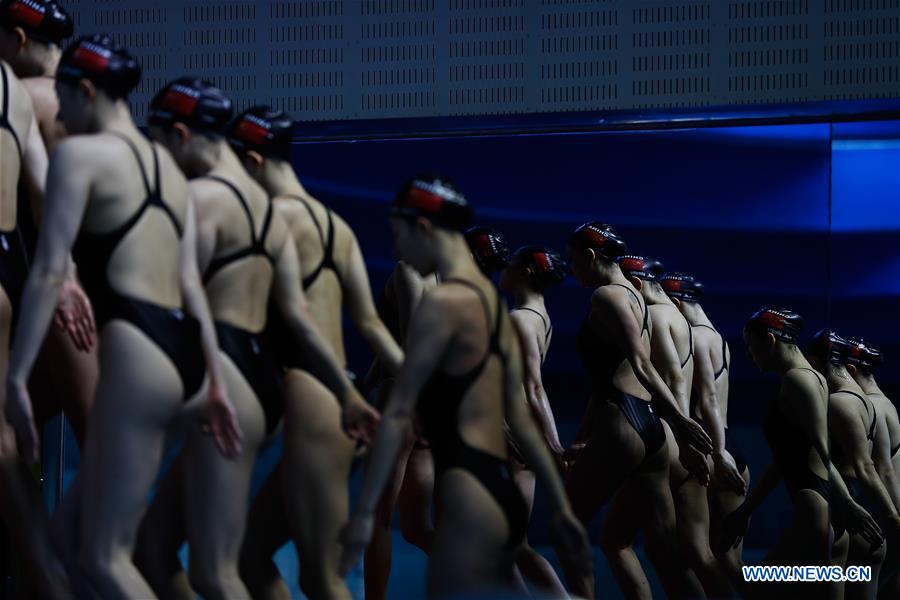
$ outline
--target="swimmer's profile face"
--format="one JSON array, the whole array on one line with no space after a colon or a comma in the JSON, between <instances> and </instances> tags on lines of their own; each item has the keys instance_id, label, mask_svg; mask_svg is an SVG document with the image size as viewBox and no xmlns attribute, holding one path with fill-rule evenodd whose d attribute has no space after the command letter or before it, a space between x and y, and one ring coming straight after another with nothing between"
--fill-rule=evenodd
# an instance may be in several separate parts
<instances>
[{"instance_id":1,"label":"swimmer's profile face","mask_svg":"<svg viewBox=\"0 0 900 600\"><path fill-rule=\"evenodd\" d=\"M770 370L770 358L774 344L774 337L770 334L764 334L757 332L749 331L745 328L743 332L743 336L747 349L747 355L751 361L759 370L764 371Z\"/></svg>"},{"instance_id":2,"label":"swimmer's profile face","mask_svg":"<svg viewBox=\"0 0 900 600\"><path fill-rule=\"evenodd\" d=\"M426 275L434 271L433 265L431 263L422 231L417 220L405 219L393 217L389 219L394 245L395 258L408 264L421 275Z\"/></svg>"},{"instance_id":3,"label":"swimmer's profile face","mask_svg":"<svg viewBox=\"0 0 900 600\"><path fill-rule=\"evenodd\" d=\"M87 91L88 85L93 90L93 85L83 79L79 84L57 81L55 86L59 102L59 111L56 119L64 125L67 132L71 134L81 134L90 132L92 119L93 107L93 102L89 99Z\"/></svg>"},{"instance_id":4,"label":"swimmer's profile face","mask_svg":"<svg viewBox=\"0 0 900 600\"><path fill-rule=\"evenodd\" d=\"M17 35L17 31L21 32L21 28L9 29L0 25L0 60L8 62L13 62L18 55L21 47L20 39Z\"/></svg>"},{"instance_id":5,"label":"swimmer's profile face","mask_svg":"<svg viewBox=\"0 0 900 600\"><path fill-rule=\"evenodd\" d=\"M569 244L567 250L572 273L579 284L586 288L595 287L597 283L597 276L592 272L591 265L592 254L590 251L576 248Z\"/></svg>"}]
</instances>

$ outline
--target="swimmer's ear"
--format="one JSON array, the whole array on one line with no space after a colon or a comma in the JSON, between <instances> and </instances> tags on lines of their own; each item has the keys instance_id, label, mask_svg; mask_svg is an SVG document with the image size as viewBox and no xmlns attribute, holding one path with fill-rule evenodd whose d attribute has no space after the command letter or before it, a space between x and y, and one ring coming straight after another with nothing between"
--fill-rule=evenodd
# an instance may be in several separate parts
<instances>
[{"instance_id":1,"label":"swimmer's ear","mask_svg":"<svg viewBox=\"0 0 900 600\"><path fill-rule=\"evenodd\" d=\"M176 134L180 142L187 143L191 141L192 137L192 133L189 127L183 123L179 122L174 122L171 128Z\"/></svg>"},{"instance_id":2,"label":"swimmer's ear","mask_svg":"<svg viewBox=\"0 0 900 600\"><path fill-rule=\"evenodd\" d=\"M597 254L593 248L587 248L587 252L590 260L590 264L594 264L597 258Z\"/></svg>"},{"instance_id":3,"label":"swimmer's ear","mask_svg":"<svg viewBox=\"0 0 900 600\"><path fill-rule=\"evenodd\" d=\"M13 27L12 34L16 38L17 51L21 51L28 43L28 36L24 31L22 27Z\"/></svg>"},{"instance_id":4,"label":"swimmer's ear","mask_svg":"<svg viewBox=\"0 0 900 600\"><path fill-rule=\"evenodd\" d=\"M644 284L643 285L643 280L637 277L633 276L629 276L628 279L636 289L636 290L641 291Z\"/></svg>"},{"instance_id":5,"label":"swimmer's ear","mask_svg":"<svg viewBox=\"0 0 900 600\"><path fill-rule=\"evenodd\" d=\"M245 156L245 163L249 165L254 172L257 171L262 167L264 160L261 154L253 150L249 150Z\"/></svg>"},{"instance_id":6,"label":"swimmer's ear","mask_svg":"<svg viewBox=\"0 0 900 600\"><path fill-rule=\"evenodd\" d=\"M81 78L78 83L78 89L91 101L96 101L97 91L95 85L89 80L85 78Z\"/></svg>"},{"instance_id":7,"label":"swimmer's ear","mask_svg":"<svg viewBox=\"0 0 900 600\"><path fill-rule=\"evenodd\" d=\"M417 216L414 222L414 228L418 230L427 236L430 236L433 232L434 228L432 223L427 217Z\"/></svg>"},{"instance_id":8,"label":"swimmer's ear","mask_svg":"<svg viewBox=\"0 0 900 600\"><path fill-rule=\"evenodd\" d=\"M767 344L770 348L774 346L776 342L776 338L775 337L771 332L767 332L766 335Z\"/></svg>"},{"instance_id":9,"label":"swimmer's ear","mask_svg":"<svg viewBox=\"0 0 900 600\"><path fill-rule=\"evenodd\" d=\"M676 307L680 309L681 305L681 300L678 298L671 297L670 299Z\"/></svg>"},{"instance_id":10,"label":"swimmer's ear","mask_svg":"<svg viewBox=\"0 0 900 600\"><path fill-rule=\"evenodd\" d=\"M848 372L852 377L856 376L858 372L857 366L852 364L849 364L845 365Z\"/></svg>"}]
</instances>

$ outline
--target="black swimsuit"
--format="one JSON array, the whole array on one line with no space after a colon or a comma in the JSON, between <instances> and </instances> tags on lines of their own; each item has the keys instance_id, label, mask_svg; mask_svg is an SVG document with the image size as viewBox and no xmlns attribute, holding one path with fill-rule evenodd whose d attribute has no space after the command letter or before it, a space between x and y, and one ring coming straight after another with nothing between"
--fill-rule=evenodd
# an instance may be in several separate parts
<instances>
[{"instance_id":1,"label":"black swimsuit","mask_svg":"<svg viewBox=\"0 0 900 600\"><path fill-rule=\"evenodd\" d=\"M308 370L308 361L304 360L278 308L270 305L269 329L273 345L280 364L285 368ZM323 257L319 265L302 280L303 289L307 291L313 286L324 270L331 270L335 275L341 287L343 287L343 281L334 259L335 231L332 212L327 209L328 219L328 232L326 238L307 201L299 196L287 196L301 202L308 212L318 232L323 247Z\"/></svg>"},{"instance_id":2,"label":"black swimsuit","mask_svg":"<svg viewBox=\"0 0 900 600\"><path fill-rule=\"evenodd\" d=\"M28 261L23 240L17 227L9 231L0 231L0 284L8 297L12 307L13 329L18 316L21 297L28 272ZM20 161L22 156L22 148L17 134L9 122L10 88L6 68L0 64L0 78L2 78L2 88L3 100L0 109L0 129L5 129L13 136ZM23 193L19 191L19 197L24 197Z\"/></svg>"},{"instance_id":3,"label":"black swimsuit","mask_svg":"<svg viewBox=\"0 0 900 600\"><path fill-rule=\"evenodd\" d=\"M635 397L616 388L613 382L614 373L627 358L615 343L601 338L591 327L589 314L582 324L577 335L577 349L590 381L592 392L592 401L608 401L618 406L630 424L640 436L645 446L645 460L665 445L665 434L661 421L654 411L650 402ZM649 312L645 304L641 335L646 331L649 333ZM622 284L610 284L622 286L637 299L639 304L643 304L633 290Z\"/></svg>"},{"instance_id":4,"label":"black swimsuit","mask_svg":"<svg viewBox=\"0 0 900 600\"><path fill-rule=\"evenodd\" d=\"M825 500L829 502L829 482L819 476L810 469L808 462L810 453L814 451L814 446L804 430L787 419L778 408L777 401L772 401L764 421L764 433L773 455L773 459L782 475L786 486L791 496L803 488L815 491ZM827 388L818 373L812 369L803 368L815 374L821 387L827 392Z\"/></svg>"},{"instance_id":5,"label":"black swimsuit","mask_svg":"<svg viewBox=\"0 0 900 600\"><path fill-rule=\"evenodd\" d=\"M749 464L743 451L731 435L727 424L724 424L725 448L735 461L738 472L742 473L749 465ZM703 327L711 330L719 335L722 341L722 349L723 365L714 373L714 381L718 381L722 374L726 372L729 368L727 356L727 343L724 336L720 334L714 328L704 324L701 324L696 327ZM690 404L691 417L709 433L709 429L698 412L696 395L692 389Z\"/></svg>"},{"instance_id":6,"label":"black swimsuit","mask_svg":"<svg viewBox=\"0 0 900 600\"><path fill-rule=\"evenodd\" d=\"M187 315L179 308L168 308L121 294L113 289L107 274L110 259L123 238L135 227L150 207L160 210L168 217L180 240L182 233L181 225L171 209L162 201L159 160L154 146L153 151L155 188L151 190L139 153L133 143L126 137L116 134L126 143L134 155L140 169L147 196L136 212L117 228L105 233L80 232L73 249L75 260L82 267L79 271L82 284L91 299L98 328L115 319L123 320L137 327L167 355L178 371L183 388L183 396L185 401L195 395L202 385L206 372L206 366L202 350L200 324L194 317Z\"/></svg>"},{"instance_id":7,"label":"black swimsuit","mask_svg":"<svg viewBox=\"0 0 900 600\"><path fill-rule=\"evenodd\" d=\"M326 209L328 221L328 228L327 239L317 220L310 205L306 200L299 196L288 196L296 199L301 202L308 212L317 230L323 249L323 258L317 267L311 272L303 278L303 286L304 290L308 290L317 280L323 270L331 270L335 275L339 283L343 288L343 281L334 259L335 233L335 228L333 220L333 214L331 210Z\"/></svg>"},{"instance_id":8,"label":"black swimsuit","mask_svg":"<svg viewBox=\"0 0 900 600\"><path fill-rule=\"evenodd\" d=\"M482 291L469 281L451 278L448 282L453 282L467 286L477 293L484 306L490 331L489 349L483 360L466 373L458 375L451 375L438 370L433 373L420 394L416 409L418 417L429 443L434 458L437 486L441 485L441 475L450 469L458 468L467 471L477 479L494 498L506 516L509 532L505 548L510 551L518 548L524 539L527 530L528 514L527 507L514 481L507 462L500 458L468 445L459 433L459 408L468 390L481 374L490 355L496 355L505 363L506 359L499 346L501 319L505 304L498 298L496 318L491 319L488 302Z\"/></svg>"},{"instance_id":9,"label":"black swimsuit","mask_svg":"<svg viewBox=\"0 0 900 600\"><path fill-rule=\"evenodd\" d=\"M549 345L549 341L553 331L552 324L548 324L546 319L539 311L532 309L528 307L522 307L514 310L523 310L531 312L537 315L541 320L544 326L545 332L544 340L544 344L545 348ZM545 359L544 353L542 351L541 356L541 364L543 364Z\"/></svg>"},{"instance_id":10,"label":"black swimsuit","mask_svg":"<svg viewBox=\"0 0 900 600\"><path fill-rule=\"evenodd\" d=\"M215 324L220 349L233 361L256 395L264 411L267 435L272 433L283 415L283 399L281 385L281 374L276 365L265 333L257 333L217 320ZM238 200L247 216L250 227L251 242L248 246L224 256L214 258L209 264L204 276L204 283L208 283L221 269L234 262L253 256L263 256L271 263L273 270L276 262L266 251L265 243L271 224L273 212L271 202L269 203L260 234L256 234L252 213L243 195L237 187L226 179L216 176L210 176L206 178L221 183L230 189Z\"/></svg>"}]
</instances>

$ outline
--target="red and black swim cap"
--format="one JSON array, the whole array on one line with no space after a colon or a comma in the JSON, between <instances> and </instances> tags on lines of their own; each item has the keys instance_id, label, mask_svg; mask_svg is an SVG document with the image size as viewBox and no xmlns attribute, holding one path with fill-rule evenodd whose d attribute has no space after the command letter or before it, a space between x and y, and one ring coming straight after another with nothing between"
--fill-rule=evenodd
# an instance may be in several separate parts
<instances>
[{"instance_id":1,"label":"red and black swim cap","mask_svg":"<svg viewBox=\"0 0 900 600\"><path fill-rule=\"evenodd\" d=\"M244 154L249 151L254 151L265 157L280 160L289 160L290 148L294 126L294 121L285 112L266 106L255 106L237 115L229 124L226 133L229 142L233 149L240 154Z\"/></svg>"},{"instance_id":2,"label":"red and black swim cap","mask_svg":"<svg viewBox=\"0 0 900 600\"><path fill-rule=\"evenodd\" d=\"M594 221L586 223L577 228L570 236L568 242L570 246L580 249L591 249L607 261L613 262L627 253L627 245L609 224Z\"/></svg>"},{"instance_id":3,"label":"red and black swim cap","mask_svg":"<svg viewBox=\"0 0 900 600\"><path fill-rule=\"evenodd\" d=\"M845 358L852 350L853 345L847 340L830 329L823 329L816 333L812 340L808 343L806 354L824 359L836 366L842 366L845 362Z\"/></svg>"},{"instance_id":4,"label":"red and black swim cap","mask_svg":"<svg viewBox=\"0 0 900 600\"><path fill-rule=\"evenodd\" d=\"M473 218L473 209L466 199L448 178L435 175L419 175L407 181L396 194L391 210L391 217L411 219L424 216L437 226L462 232L470 226Z\"/></svg>"},{"instance_id":5,"label":"red and black swim cap","mask_svg":"<svg viewBox=\"0 0 900 600\"><path fill-rule=\"evenodd\" d=\"M499 232L491 228L480 226L475 226L466 230L465 235L468 246L481 270L488 275L503 269L509 264L509 246L504 236Z\"/></svg>"},{"instance_id":6,"label":"red and black swim cap","mask_svg":"<svg viewBox=\"0 0 900 600\"><path fill-rule=\"evenodd\" d=\"M680 272L673 272L658 276L657 280L667 295L671 298L677 298L686 302L697 302L702 296L704 288L703 284L691 276Z\"/></svg>"},{"instance_id":7,"label":"red and black swim cap","mask_svg":"<svg viewBox=\"0 0 900 600\"><path fill-rule=\"evenodd\" d=\"M157 93L151 102L148 120L149 125L169 128L177 122L182 123L193 130L210 134L223 134L226 126L233 116L233 109L231 101L221 90L210 83L194 77L182 77L170 83Z\"/></svg>"},{"instance_id":8,"label":"red and black swim cap","mask_svg":"<svg viewBox=\"0 0 900 600\"><path fill-rule=\"evenodd\" d=\"M114 99L125 98L139 83L141 75L141 67L133 57L123 48L115 44L109 35L102 34L80 37L67 47L63 53L55 75L58 81L76 84L82 79L87 79Z\"/></svg>"},{"instance_id":9,"label":"red and black swim cap","mask_svg":"<svg viewBox=\"0 0 900 600\"><path fill-rule=\"evenodd\" d=\"M870 374L883 363L883 356L882 352L863 339L858 337L851 337L846 340L850 343L850 347L845 357L845 364L852 364L866 374Z\"/></svg>"},{"instance_id":10,"label":"red and black swim cap","mask_svg":"<svg viewBox=\"0 0 900 600\"><path fill-rule=\"evenodd\" d=\"M785 343L797 345L800 333L804 327L804 320L799 314L785 308L764 307L753 314L745 326L745 330L749 332L770 333L779 340Z\"/></svg>"},{"instance_id":11,"label":"red and black swim cap","mask_svg":"<svg viewBox=\"0 0 900 600\"><path fill-rule=\"evenodd\" d=\"M73 21L71 17L58 2L51 0L0 0L0 25L9 30L20 26L28 37L42 43L59 45L62 41L71 36L73 32Z\"/></svg>"},{"instance_id":12,"label":"red and black swim cap","mask_svg":"<svg viewBox=\"0 0 900 600\"><path fill-rule=\"evenodd\" d=\"M634 255L625 255L618 258L617 261L621 269L626 276L631 276L650 281L654 281L665 272L664 266L660 261L650 258Z\"/></svg>"},{"instance_id":13,"label":"red and black swim cap","mask_svg":"<svg viewBox=\"0 0 900 600\"><path fill-rule=\"evenodd\" d=\"M516 250L511 262L516 265L525 266L531 270L533 280L537 289L543 292L544 290L560 283L566 278L568 271L567 264L560 254L550 248L538 246L526 246Z\"/></svg>"}]
</instances>

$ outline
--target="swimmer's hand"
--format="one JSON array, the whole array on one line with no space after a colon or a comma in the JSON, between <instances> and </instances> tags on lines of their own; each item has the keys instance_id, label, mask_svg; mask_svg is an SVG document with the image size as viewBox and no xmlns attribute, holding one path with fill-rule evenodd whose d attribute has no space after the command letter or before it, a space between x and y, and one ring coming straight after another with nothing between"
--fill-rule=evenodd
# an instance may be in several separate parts
<instances>
[{"instance_id":1,"label":"swimmer's hand","mask_svg":"<svg viewBox=\"0 0 900 600\"><path fill-rule=\"evenodd\" d=\"M567 466L567 471L574 464L578 456L585 446L585 443L573 443L569 448L565 449L563 453L563 457L566 462Z\"/></svg>"},{"instance_id":2,"label":"swimmer's hand","mask_svg":"<svg viewBox=\"0 0 900 600\"><path fill-rule=\"evenodd\" d=\"M705 455L691 445L678 441L679 453L679 461L686 470L697 479L700 484L704 486L708 486L711 479L710 467Z\"/></svg>"},{"instance_id":3,"label":"swimmer's hand","mask_svg":"<svg viewBox=\"0 0 900 600\"><path fill-rule=\"evenodd\" d=\"M587 577L593 574L593 557L591 547L586 533L581 523L570 510L563 510L558 512L552 517L550 525L550 538L558 557L568 557L572 565L576 567L580 576Z\"/></svg>"},{"instance_id":4,"label":"swimmer's hand","mask_svg":"<svg viewBox=\"0 0 900 600\"><path fill-rule=\"evenodd\" d=\"M96 325L90 301L80 284L73 278L68 278L63 284L60 295L60 299L56 309L54 320L57 327L66 332L78 350L84 352L89 352L96 342Z\"/></svg>"},{"instance_id":5,"label":"swimmer's hand","mask_svg":"<svg viewBox=\"0 0 900 600\"><path fill-rule=\"evenodd\" d=\"M722 523L718 540L713 549L716 555L720 556L738 547L746 532L749 523L750 513L746 508L745 502L724 518Z\"/></svg>"},{"instance_id":6,"label":"swimmer's hand","mask_svg":"<svg viewBox=\"0 0 900 600\"><path fill-rule=\"evenodd\" d=\"M695 448L704 455L710 454L713 449L711 438L701 426L693 420L680 414L673 418L667 419L672 427L675 436L681 446L683 442Z\"/></svg>"},{"instance_id":7,"label":"swimmer's hand","mask_svg":"<svg viewBox=\"0 0 900 600\"><path fill-rule=\"evenodd\" d=\"M221 454L228 459L235 459L242 453L242 435L233 406L227 396L225 389L219 386L211 385L208 394L208 399L204 407L200 418L202 431L213 438L214 443Z\"/></svg>"},{"instance_id":8,"label":"swimmer's hand","mask_svg":"<svg viewBox=\"0 0 900 600\"><path fill-rule=\"evenodd\" d=\"M344 528L340 537L342 548L338 571L341 578L346 577L349 573L360 561L372 537L374 528L374 518L372 514L364 514L354 511L348 523Z\"/></svg>"},{"instance_id":9,"label":"swimmer's hand","mask_svg":"<svg viewBox=\"0 0 900 600\"><path fill-rule=\"evenodd\" d=\"M38 460L39 442L37 431L34 421L30 396L25 382L8 378L6 388L6 399L5 410L6 418L13 427L17 439L21 447L22 456L27 461L33 463Z\"/></svg>"},{"instance_id":10,"label":"swimmer's hand","mask_svg":"<svg viewBox=\"0 0 900 600\"><path fill-rule=\"evenodd\" d=\"M746 495L746 483L738 470L734 459L728 451L724 450L722 452L713 452L714 472L714 478L717 485L740 495Z\"/></svg>"},{"instance_id":11,"label":"swimmer's hand","mask_svg":"<svg viewBox=\"0 0 900 600\"><path fill-rule=\"evenodd\" d=\"M842 512L846 526L848 532L862 536L865 540L869 542L872 549L877 549L883 544L884 538L881 529L869 513L861 506L853 500L849 500L842 508Z\"/></svg>"},{"instance_id":12,"label":"swimmer's hand","mask_svg":"<svg viewBox=\"0 0 900 600\"><path fill-rule=\"evenodd\" d=\"M368 445L372 444L380 418L378 411L364 400L354 389L343 406L342 415L342 427L346 434L353 439L361 441Z\"/></svg>"}]
</instances>

